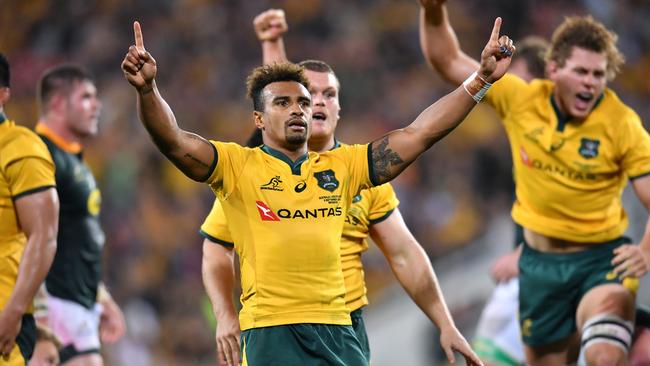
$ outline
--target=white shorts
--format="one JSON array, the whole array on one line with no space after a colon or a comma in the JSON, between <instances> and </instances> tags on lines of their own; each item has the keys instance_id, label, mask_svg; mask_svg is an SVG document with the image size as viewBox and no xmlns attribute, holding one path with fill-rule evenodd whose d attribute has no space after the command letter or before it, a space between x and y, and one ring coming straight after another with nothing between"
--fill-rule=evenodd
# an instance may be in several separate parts
<instances>
[{"instance_id":1,"label":"white shorts","mask_svg":"<svg viewBox=\"0 0 650 366\"><path fill-rule=\"evenodd\" d=\"M492 358L499 358L491 361L501 364L524 364L525 358L523 344L521 337L518 319L519 293L519 283L518 278L514 278L507 282L498 284L485 306L477 325L475 345L478 345L479 357Z\"/></svg>"},{"instance_id":2,"label":"white shorts","mask_svg":"<svg viewBox=\"0 0 650 366\"><path fill-rule=\"evenodd\" d=\"M88 309L75 302L58 298L48 295L47 304L47 313L48 325L61 342L64 348L66 347L73 346L76 353L87 353L90 351L99 351L100 347L99 330L100 318L102 311L102 306L97 302L92 309Z\"/></svg>"}]
</instances>

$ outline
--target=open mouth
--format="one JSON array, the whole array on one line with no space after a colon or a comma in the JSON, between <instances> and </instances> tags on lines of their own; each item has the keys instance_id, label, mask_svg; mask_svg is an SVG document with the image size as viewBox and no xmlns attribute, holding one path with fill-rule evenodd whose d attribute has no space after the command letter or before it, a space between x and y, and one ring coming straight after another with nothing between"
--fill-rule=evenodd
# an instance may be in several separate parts
<instances>
[{"instance_id":1,"label":"open mouth","mask_svg":"<svg viewBox=\"0 0 650 366\"><path fill-rule=\"evenodd\" d=\"M325 121L327 117L324 112L315 112L317 113L313 113L312 118L313 120L320 121Z\"/></svg>"},{"instance_id":2,"label":"open mouth","mask_svg":"<svg viewBox=\"0 0 650 366\"><path fill-rule=\"evenodd\" d=\"M585 92L581 92L576 94L576 106L580 109L587 109L594 98L594 94L593 93Z\"/></svg>"},{"instance_id":3,"label":"open mouth","mask_svg":"<svg viewBox=\"0 0 650 366\"><path fill-rule=\"evenodd\" d=\"M306 130L307 128L307 124L303 119L295 118L297 119L293 119L288 122L288 127L293 130Z\"/></svg>"}]
</instances>

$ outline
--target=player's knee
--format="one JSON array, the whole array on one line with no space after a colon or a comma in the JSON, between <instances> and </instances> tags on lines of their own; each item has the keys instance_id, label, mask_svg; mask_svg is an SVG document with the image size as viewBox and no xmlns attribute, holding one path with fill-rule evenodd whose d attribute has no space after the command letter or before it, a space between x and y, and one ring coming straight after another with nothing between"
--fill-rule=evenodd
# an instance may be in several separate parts
<instances>
[{"instance_id":1,"label":"player's knee","mask_svg":"<svg viewBox=\"0 0 650 366\"><path fill-rule=\"evenodd\" d=\"M587 365L594 366L624 365L632 343L633 327L632 322L615 315L607 314L600 314L588 320L583 327L581 343Z\"/></svg>"}]
</instances>

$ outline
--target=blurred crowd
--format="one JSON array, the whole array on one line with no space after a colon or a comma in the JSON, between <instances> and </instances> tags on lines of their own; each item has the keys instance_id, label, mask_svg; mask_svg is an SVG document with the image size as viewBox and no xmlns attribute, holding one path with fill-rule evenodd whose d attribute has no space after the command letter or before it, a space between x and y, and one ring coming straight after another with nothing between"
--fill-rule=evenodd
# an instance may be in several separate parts
<instances>
[{"instance_id":1,"label":"blurred crowd","mask_svg":"<svg viewBox=\"0 0 650 366\"><path fill-rule=\"evenodd\" d=\"M200 276L202 238L196 233L214 198L208 188L184 178L154 147L137 118L134 93L123 77L119 65L133 39L132 20L141 21L146 49L157 59L159 77L157 83L183 128L216 139L243 143L252 129L252 103L245 99L245 76L261 62L261 50L252 28L253 16L271 7L284 8L290 28L285 40L289 60L322 59L332 65L342 83L342 115L337 138L348 143L363 143L410 123L423 108L452 89L427 68L419 49L418 22L419 3L415 0L245 0L0 0L0 51L7 55L13 68L12 100L5 109L11 118L32 128L38 120L34 89L41 71L60 62L73 62L86 66L95 76L103 106L99 138L89 142L84 153L98 179L103 194L102 220L107 237L104 259L105 282L126 313L129 337L106 351L113 364L197 365L214 363L214 336ZM498 119L488 108L479 107L458 130L422 157L394 183L407 224L433 259L444 255L479 238L496 216L507 214L513 198L509 148ZM495 16L504 17L502 32L516 40L532 34L548 37L565 15L590 13L619 34L619 46L628 59L622 73L610 86L649 123L650 67L650 2L638 0L535 1L531 0L449 0L450 16L465 52L478 57L487 39ZM378 293L390 275L377 254L370 253L367 259L371 293Z\"/></svg>"}]
</instances>

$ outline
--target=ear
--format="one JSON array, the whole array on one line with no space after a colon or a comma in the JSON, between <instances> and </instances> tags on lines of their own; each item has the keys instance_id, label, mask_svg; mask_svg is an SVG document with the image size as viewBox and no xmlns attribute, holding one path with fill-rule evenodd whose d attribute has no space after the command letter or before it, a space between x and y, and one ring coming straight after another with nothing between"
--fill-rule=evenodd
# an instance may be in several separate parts
<instances>
[{"instance_id":1,"label":"ear","mask_svg":"<svg viewBox=\"0 0 650 366\"><path fill-rule=\"evenodd\" d=\"M255 111L253 113L255 126L259 129L264 130L264 125L263 112Z\"/></svg>"},{"instance_id":2,"label":"ear","mask_svg":"<svg viewBox=\"0 0 650 366\"><path fill-rule=\"evenodd\" d=\"M559 66L557 62L552 60L549 60L546 65L545 70L545 72L547 76L550 80L555 80L555 78L559 69Z\"/></svg>"},{"instance_id":3,"label":"ear","mask_svg":"<svg viewBox=\"0 0 650 366\"><path fill-rule=\"evenodd\" d=\"M10 88L6 87L0 87L0 108L2 108L9 100L11 95L10 90Z\"/></svg>"}]
</instances>

